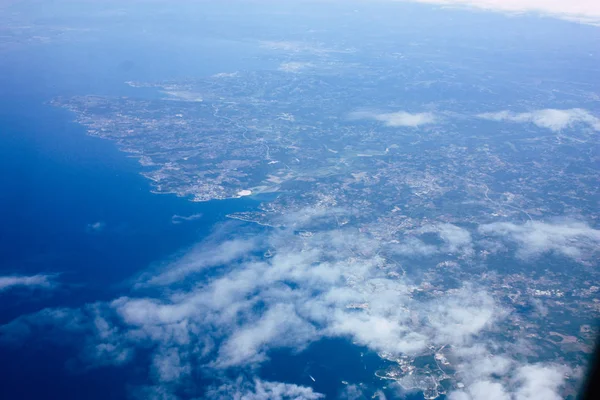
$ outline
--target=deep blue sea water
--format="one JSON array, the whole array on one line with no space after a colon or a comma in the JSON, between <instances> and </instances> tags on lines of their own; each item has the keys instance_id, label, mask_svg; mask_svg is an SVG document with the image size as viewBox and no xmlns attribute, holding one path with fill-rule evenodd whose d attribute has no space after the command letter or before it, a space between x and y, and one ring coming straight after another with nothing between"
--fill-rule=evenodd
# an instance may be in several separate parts
<instances>
[{"instance_id":1,"label":"deep blue sea water","mask_svg":"<svg viewBox=\"0 0 600 400\"><path fill-rule=\"evenodd\" d=\"M126 44L90 48L70 44L18 49L0 57L0 266L0 275L57 273L60 286L57 290L10 290L0 294L0 323L5 323L20 315L34 312L47 307L78 307L88 302L112 299L122 291L124 282L153 263L162 260L202 239L229 213L257 207L257 202L246 198L242 199L196 203L171 195L152 195L148 181L139 174L141 169L136 160L117 150L113 142L87 136L83 127L72 122L74 115L46 103L54 97L81 94L132 95L134 90L122 82L131 79L164 79L177 73L166 69L142 45L137 51L129 51ZM127 397L129 378L137 371L111 368L89 371L69 371L68 360L77 356L77 349L48 346L12 349L2 346L0 350L0 399L54 398L67 399L119 399ZM172 215L200 214L204 217L173 225ZM123 59L136 59L132 69L122 70L119 66ZM206 74L220 72L219 65L204 65ZM183 67L178 73L185 75L191 71ZM100 223L101 229L89 229L94 223ZM157 67L143 67L147 62Z\"/></svg>"}]
</instances>

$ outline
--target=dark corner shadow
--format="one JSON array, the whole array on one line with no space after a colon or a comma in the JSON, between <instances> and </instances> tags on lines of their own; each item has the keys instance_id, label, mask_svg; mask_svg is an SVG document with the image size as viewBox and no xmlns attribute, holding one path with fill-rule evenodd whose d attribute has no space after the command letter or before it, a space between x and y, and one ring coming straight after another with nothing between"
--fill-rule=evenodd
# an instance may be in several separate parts
<instances>
[{"instance_id":1,"label":"dark corner shadow","mask_svg":"<svg viewBox=\"0 0 600 400\"><path fill-rule=\"evenodd\" d=\"M577 400L596 400L600 399L600 335L596 341L595 349L593 357L590 362L590 367L587 372L587 376L586 377L580 393Z\"/></svg>"}]
</instances>

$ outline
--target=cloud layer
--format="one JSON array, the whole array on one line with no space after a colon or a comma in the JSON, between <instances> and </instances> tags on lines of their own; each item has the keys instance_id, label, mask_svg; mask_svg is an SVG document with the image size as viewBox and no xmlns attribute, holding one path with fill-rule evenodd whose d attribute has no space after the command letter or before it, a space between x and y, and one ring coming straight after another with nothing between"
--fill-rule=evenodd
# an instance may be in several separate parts
<instances>
[{"instance_id":1,"label":"cloud layer","mask_svg":"<svg viewBox=\"0 0 600 400\"><path fill-rule=\"evenodd\" d=\"M270 350L285 348L299 351L325 336L346 338L390 358L431 353L431 348L452 347L459 378L466 384L465 389L452 395L454 399L484 400L494 393L498 399L515 397L536 400L535 393L546 391L550 399L562 383L563 367L546 364L529 365L502 353L502 346L491 338L510 312L484 289L466 282L460 287L438 291L434 297L419 298L422 289L401 275L402 270L382 257L380 243L352 230L336 230L301 236L295 233L312 222L308 218L296 218L294 229L277 229L260 238L229 237L215 246L212 238L160 269L141 276L135 292L107 303L90 304L80 309L55 309L20 318L0 328L0 339L15 342L59 328L66 332L58 339L81 344L81 361L88 365L122 365L143 356L149 349L150 385L141 389L145 398L171 398L181 385L192 385L198 369L214 377L232 369L251 372L268 359ZM563 226L548 224L491 224L480 227L482 234L518 241L533 256L545 251L563 251L572 256L572 237L597 238L597 231L574 221ZM224 381L205 394L210 398L269 399L316 399L322 396L309 388L277 382L265 382L251 376L237 381ZM440 238L439 245L432 245L434 253L449 252L468 257L472 255L475 241L468 230L449 224L439 224L423 228L423 232L435 233ZM273 256L266 258L257 256L268 249Z\"/></svg>"},{"instance_id":2,"label":"cloud layer","mask_svg":"<svg viewBox=\"0 0 600 400\"><path fill-rule=\"evenodd\" d=\"M479 114L477 117L495 121L506 121L518 123L533 123L539 127L549 129L555 132L578 125L586 126L596 131L600 131L600 119L591 114L586 110L577 108L563 110L557 109L544 109L521 113L516 113L508 111L503 111Z\"/></svg>"}]
</instances>

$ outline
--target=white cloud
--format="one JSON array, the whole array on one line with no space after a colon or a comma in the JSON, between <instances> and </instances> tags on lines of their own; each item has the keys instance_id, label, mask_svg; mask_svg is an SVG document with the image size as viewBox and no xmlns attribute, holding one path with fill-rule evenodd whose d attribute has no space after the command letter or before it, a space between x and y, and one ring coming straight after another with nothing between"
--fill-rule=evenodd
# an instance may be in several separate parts
<instances>
[{"instance_id":1,"label":"white cloud","mask_svg":"<svg viewBox=\"0 0 600 400\"><path fill-rule=\"evenodd\" d=\"M529 221L521 225L505 222L488 224L479 226L479 232L486 235L501 236L519 245L518 256L525 259L539 256L544 253L553 252L575 259L580 259L597 250L600 243L600 230L595 229L582 222L570 220L547 222Z\"/></svg>"},{"instance_id":2,"label":"white cloud","mask_svg":"<svg viewBox=\"0 0 600 400\"><path fill-rule=\"evenodd\" d=\"M468 382L474 382L488 379L492 376L505 376L510 373L514 365L515 361L505 355L491 354L487 343L483 342L468 346L458 347L454 352L454 356L460 360L462 377Z\"/></svg>"},{"instance_id":3,"label":"white cloud","mask_svg":"<svg viewBox=\"0 0 600 400\"><path fill-rule=\"evenodd\" d=\"M451 343L457 345L471 342L472 338L496 322L499 318L503 316L504 312L496 303L493 298L483 291L470 290L468 286L463 290L459 291L454 295L443 299L430 305L429 320L434 329L436 342L441 343Z\"/></svg>"},{"instance_id":4,"label":"white cloud","mask_svg":"<svg viewBox=\"0 0 600 400\"><path fill-rule=\"evenodd\" d=\"M21 276L17 275L11 276L0 276L0 292L8 290L14 288L22 287L31 288L52 288L56 286L56 282L54 281L55 275L37 274L38 275L26 276Z\"/></svg>"},{"instance_id":5,"label":"white cloud","mask_svg":"<svg viewBox=\"0 0 600 400\"><path fill-rule=\"evenodd\" d=\"M450 400L452 400L464 398L466 400L470 399L475 400L511 400L509 394L505 390L502 384L494 382L487 380L475 382L468 389L469 396L462 395L462 397L456 394L451 395Z\"/></svg>"},{"instance_id":6,"label":"white cloud","mask_svg":"<svg viewBox=\"0 0 600 400\"><path fill-rule=\"evenodd\" d=\"M436 227L441 238L447 245L448 251L453 252L453 253L463 251L472 252L472 240L471 235L469 231L465 229L451 224L446 223L444 224L440 224Z\"/></svg>"},{"instance_id":7,"label":"white cloud","mask_svg":"<svg viewBox=\"0 0 600 400\"><path fill-rule=\"evenodd\" d=\"M314 392L312 388L291 384L279 382L272 382L255 379L251 383L243 380L242 378L238 378L235 382L226 384L210 390L206 397L211 399L220 400L316 400L326 397L320 393Z\"/></svg>"},{"instance_id":8,"label":"white cloud","mask_svg":"<svg viewBox=\"0 0 600 400\"><path fill-rule=\"evenodd\" d=\"M496 380L490 375L472 383L464 390L452 392L449 396L449 400L509 400L513 399L524 400L559 400L563 398L559 393L559 389L565 384L565 375L570 370L563 366L551 364L532 364L517 366L513 362L510 370L502 372L503 380Z\"/></svg>"},{"instance_id":9,"label":"white cloud","mask_svg":"<svg viewBox=\"0 0 600 400\"><path fill-rule=\"evenodd\" d=\"M563 397L556 392L564 384L565 378L565 374L569 371L565 366L550 365L552 366L536 364L523 366L518 369L514 378L519 387L516 394L518 399L527 400L559 400Z\"/></svg>"},{"instance_id":10,"label":"white cloud","mask_svg":"<svg viewBox=\"0 0 600 400\"><path fill-rule=\"evenodd\" d=\"M266 357L264 351L269 348L286 347L298 347L310 343L312 339L318 337L315 328L297 315L293 306L289 304L276 304L271 307L255 322L240 327L234 331L220 348L216 365L220 368L225 368L231 366L247 365L263 361Z\"/></svg>"},{"instance_id":11,"label":"white cloud","mask_svg":"<svg viewBox=\"0 0 600 400\"><path fill-rule=\"evenodd\" d=\"M597 131L600 131L600 119L596 117L586 110L577 108L563 110L555 109L544 109L521 113L517 113L506 111L479 114L477 117L495 121L506 121L518 123L532 123L539 127L549 129L555 132L560 131L567 128L571 128L578 124L587 126Z\"/></svg>"},{"instance_id":12,"label":"white cloud","mask_svg":"<svg viewBox=\"0 0 600 400\"><path fill-rule=\"evenodd\" d=\"M596 25L600 25L600 3L595 0L575 0L571 1L555 0L395 0L398 1L406 1L453 6L464 6L477 8L486 10L510 13L519 13L534 12L558 17L569 20Z\"/></svg>"},{"instance_id":13,"label":"white cloud","mask_svg":"<svg viewBox=\"0 0 600 400\"><path fill-rule=\"evenodd\" d=\"M401 111L390 113L379 113L368 111L358 111L350 114L350 119L373 119L381 122L390 127L417 127L435 123L439 119L433 114L428 112L420 113L412 113Z\"/></svg>"},{"instance_id":14,"label":"white cloud","mask_svg":"<svg viewBox=\"0 0 600 400\"><path fill-rule=\"evenodd\" d=\"M194 221L202 218L204 214L200 213L198 213L187 216L178 215L176 214L172 216L171 221L174 224L179 224L183 222Z\"/></svg>"}]
</instances>

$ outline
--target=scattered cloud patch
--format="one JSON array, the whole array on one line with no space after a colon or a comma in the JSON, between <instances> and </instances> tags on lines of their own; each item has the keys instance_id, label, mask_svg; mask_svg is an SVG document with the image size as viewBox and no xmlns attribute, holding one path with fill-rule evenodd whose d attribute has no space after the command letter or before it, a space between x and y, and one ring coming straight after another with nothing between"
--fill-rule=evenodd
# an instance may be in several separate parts
<instances>
[{"instance_id":1,"label":"scattered cloud patch","mask_svg":"<svg viewBox=\"0 0 600 400\"><path fill-rule=\"evenodd\" d=\"M379 113L367 111L358 111L350 114L350 119L372 119L381 122L385 125L391 127L413 127L415 128L424 125L436 123L438 119L434 114L428 112L422 113L412 113L401 111L390 113Z\"/></svg>"},{"instance_id":2,"label":"scattered cloud patch","mask_svg":"<svg viewBox=\"0 0 600 400\"><path fill-rule=\"evenodd\" d=\"M490 113L485 113L477 115L479 118L496 121L506 121L518 123L532 123L539 127L549 129L556 132L579 125L587 126L592 129L600 132L600 118L598 118L586 110L577 108L563 110L555 109L544 109L521 113L516 113L508 111L502 111Z\"/></svg>"},{"instance_id":3,"label":"scattered cloud patch","mask_svg":"<svg viewBox=\"0 0 600 400\"><path fill-rule=\"evenodd\" d=\"M0 276L0 292L6 291L15 288L44 288L48 289L56 286L56 282L54 280L56 275L38 274L39 275L25 276L16 275L12 276Z\"/></svg>"},{"instance_id":4,"label":"scattered cloud patch","mask_svg":"<svg viewBox=\"0 0 600 400\"><path fill-rule=\"evenodd\" d=\"M91 233L97 233L101 232L105 229L106 225L105 223L101 221L96 221L98 222L91 223L86 226L86 232Z\"/></svg>"},{"instance_id":5,"label":"scattered cloud patch","mask_svg":"<svg viewBox=\"0 0 600 400\"><path fill-rule=\"evenodd\" d=\"M524 259L535 257L552 252L575 259L585 257L597 250L600 245L600 230L595 229L580 221L567 220L563 221L547 222L529 221L521 225L507 222L502 222L483 225L479 226L479 232L485 235L502 237L517 244L518 248L517 255Z\"/></svg>"}]
</instances>

